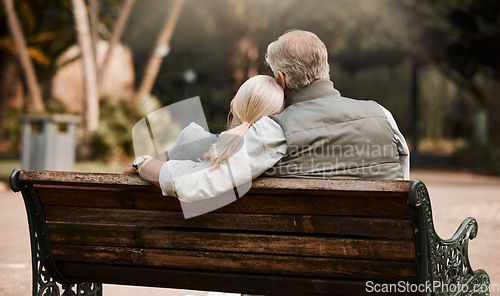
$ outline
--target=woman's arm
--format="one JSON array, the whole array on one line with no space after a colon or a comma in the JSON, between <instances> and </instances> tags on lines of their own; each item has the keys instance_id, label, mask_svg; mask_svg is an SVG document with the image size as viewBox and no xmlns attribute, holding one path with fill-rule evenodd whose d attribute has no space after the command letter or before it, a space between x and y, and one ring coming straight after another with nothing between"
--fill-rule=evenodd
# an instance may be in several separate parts
<instances>
[{"instance_id":1,"label":"woman's arm","mask_svg":"<svg viewBox=\"0 0 500 296\"><path fill-rule=\"evenodd\" d=\"M186 160L199 161L203 158L204 154L208 152L212 144L214 144L217 140L217 135L208 132L201 126L193 122L192 122L182 130L173 146L168 152L168 160Z\"/></svg>"},{"instance_id":2,"label":"woman's arm","mask_svg":"<svg viewBox=\"0 0 500 296\"><path fill-rule=\"evenodd\" d=\"M214 167L212 163L206 162L195 162L187 160L180 161L176 160L168 160L162 167L159 176L160 185L164 195L174 195L184 202L190 202L213 197L252 180L271 167L282 158L287 149L285 137L280 125L268 117L264 117L253 125L245 135L242 147L231 156Z\"/></svg>"},{"instance_id":3,"label":"woman's arm","mask_svg":"<svg viewBox=\"0 0 500 296\"><path fill-rule=\"evenodd\" d=\"M188 160L170 160L166 162L149 157L139 168L139 173L142 178L150 181L161 188L164 195L171 196L177 196L181 201L188 202L204 199L216 196L257 177L278 162L285 153L287 148L284 134L280 126L268 117L265 117L251 127L244 138L245 143L242 148L228 159L224 161L214 168L210 162L195 162ZM123 173L137 173L137 171L130 165Z\"/></svg>"},{"instance_id":4,"label":"woman's arm","mask_svg":"<svg viewBox=\"0 0 500 296\"><path fill-rule=\"evenodd\" d=\"M203 158L203 154L207 152L212 144L216 142L217 136L206 131L199 125L193 122L192 122L182 130L173 146L169 152L169 159L184 160L190 160L197 161ZM161 168L161 166L166 162L154 158L148 157L139 168L139 172L131 164L125 169L123 173L131 173L129 174L139 173L143 179L153 182L156 186L160 187L158 180Z\"/></svg>"},{"instance_id":5,"label":"woman's arm","mask_svg":"<svg viewBox=\"0 0 500 296\"><path fill-rule=\"evenodd\" d=\"M143 164L139 168L139 172L134 168L132 164L126 167L123 173L138 173L142 178L151 182L156 186L160 187L159 180L159 176L162 165L166 162L151 157L147 157Z\"/></svg>"}]
</instances>

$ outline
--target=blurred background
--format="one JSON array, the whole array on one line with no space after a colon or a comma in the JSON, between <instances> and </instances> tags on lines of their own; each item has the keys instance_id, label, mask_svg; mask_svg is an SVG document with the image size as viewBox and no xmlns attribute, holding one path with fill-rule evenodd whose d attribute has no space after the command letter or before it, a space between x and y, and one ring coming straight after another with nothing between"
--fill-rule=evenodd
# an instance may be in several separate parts
<instances>
[{"instance_id":1,"label":"blurred background","mask_svg":"<svg viewBox=\"0 0 500 296\"><path fill-rule=\"evenodd\" d=\"M133 157L131 130L134 124L147 113L190 97L200 96L211 132L223 131L230 101L238 88L246 79L258 74L272 74L264 61L267 45L288 29L303 29L316 33L328 47L332 79L344 97L377 101L392 112L411 149L413 166L465 170L485 174L500 174L500 0L286 0L140 0L2 0L0 12L0 181L6 182L12 169L21 165L23 126L30 125L30 133L37 133L37 127L29 118L53 118L46 114L70 114L72 119L58 124L58 132L67 132L75 122L76 171L121 171ZM38 142L28 139L35 150Z\"/></svg>"},{"instance_id":2,"label":"blurred background","mask_svg":"<svg viewBox=\"0 0 500 296\"><path fill-rule=\"evenodd\" d=\"M244 80L258 74L273 75L263 60L267 45L288 29L303 29L316 33L328 47L332 79L344 97L377 101L392 112L411 149L412 179L421 179L428 185L432 199L436 228L442 237L451 237L459 223L468 216L477 217L481 230L469 253L475 270L482 267L489 273L493 284L500 284L500 254L495 251L500 243L500 178L477 174L500 174L500 0L139 0L0 0L0 210L0 234L3 248L0 253L0 295L28 295L31 288L29 238L24 206L19 195L11 192L6 184L13 168L26 166L98 172L120 172L133 158L132 127L143 116L164 106L199 95L211 132L224 131L230 101ZM105 287L107 295L220 295L201 292L135 290Z\"/></svg>"}]
</instances>

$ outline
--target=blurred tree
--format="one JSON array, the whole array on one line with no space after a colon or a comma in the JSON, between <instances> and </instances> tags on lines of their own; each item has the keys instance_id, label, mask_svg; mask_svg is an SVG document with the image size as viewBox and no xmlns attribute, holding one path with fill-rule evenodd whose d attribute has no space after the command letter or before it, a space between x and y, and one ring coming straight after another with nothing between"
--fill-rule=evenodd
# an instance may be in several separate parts
<instances>
[{"instance_id":1,"label":"blurred tree","mask_svg":"<svg viewBox=\"0 0 500 296\"><path fill-rule=\"evenodd\" d=\"M42 99L41 92L31 58L30 57L21 25L14 8L13 0L3 0L9 27L14 45L25 77L28 90L28 97L29 99L28 110L33 111L40 112L44 110L44 104Z\"/></svg>"},{"instance_id":2,"label":"blurred tree","mask_svg":"<svg viewBox=\"0 0 500 296\"><path fill-rule=\"evenodd\" d=\"M75 32L66 28L74 25L74 18L70 0L14 0L15 4L16 14L21 24L24 33L29 55L34 62L34 67L39 81L46 87L50 87L50 83L47 83L58 69L54 61L58 57L71 46L77 42ZM108 38L111 34L108 34L109 29L114 27L115 21L114 15L118 13L122 4L119 0L99 0L98 19L96 25L92 25L92 30L98 31L98 35ZM0 8L0 59L5 56L14 51L13 41L3 26L6 16L3 4ZM48 99L49 90L42 92L45 101ZM124 22L126 25L126 18Z\"/></svg>"},{"instance_id":3,"label":"blurred tree","mask_svg":"<svg viewBox=\"0 0 500 296\"><path fill-rule=\"evenodd\" d=\"M114 27L113 32L110 39L108 49L102 63L98 65L98 69L97 73L98 79L98 83L101 83L103 80L99 78L105 77L106 72L114 50L118 43L119 43L128 20L134 4L136 0L125 0L123 7Z\"/></svg>"},{"instance_id":4,"label":"blurred tree","mask_svg":"<svg viewBox=\"0 0 500 296\"><path fill-rule=\"evenodd\" d=\"M88 0L89 21L90 35L92 44L92 48L94 60L94 64L98 65L97 64L97 44L100 39L99 32L98 34L99 18L99 13L100 7L98 0ZM96 72L96 76L98 76L97 73L97 69Z\"/></svg>"},{"instance_id":5,"label":"blurred tree","mask_svg":"<svg viewBox=\"0 0 500 296\"><path fill-rule=\"evenodd\" d=\"M37 78L42 84L50 79L55 70L54 59L68 47L75 42L75 35L71 30L67 30L67 26L73 22L70 7L67 0L15 0L16 6L16 14L21 24L24 33L29 55L34 62L34 66ZM2 25L5 19L5 15L4 11L0 9L0 58L8 56L14 50L13 41L7 34L3 35L4 31ZM48 92L43 92L43 97Z\"/></svg>"},{"instance_id":6,"label":"blurred tree","mask_svg":"<svg viewBox=\"0 0 500 296\"><path fill-rule=\"evenodd\" d=\"M97 129L99 124L99 107L97 83L96 61L93 52L90 27L88 17L88 12L84 2L84 0L72 0L72 5L75 21L75 29L77 33L82 59L85 86L83 123L84 138L88 138L89 133Z\"/></svg>"},{"instance_id":7,"label":"blurred tree","mask_svg":"<svg viewBox=\"0 0 500 296\"><path fill-rule=\"evenodd\" d=\"M455 0L442 0L438 1L422 0L419 7L419 14L429 20L424 24L423 37L424 44L429 57L432 62L441 66L442 71L449 77L455 81L457 85L471 94L482 108L487 110L492 120L500 125L500 114L492 102L493 98L489 98L473 78L479 73L486 75L500 82L500 56L498 52L500 45L500 0L477 1Z\"/></svg>"},{"instance_id":8,"label":"blurred tree","mask_svg":"<svg viewBox=\"0 0 500 296\"><path fill-rule=\"evenodd\" d=\"M170 51L170 41L175 30L185 0L175 0L170 10L169 16L168 16L161 32L158 37L157 41L149 60L146 66L144 75L138 91L138 96L145 96L150 95L154 83L156 79L163 59Z\"/></svg>"}]
</instances>

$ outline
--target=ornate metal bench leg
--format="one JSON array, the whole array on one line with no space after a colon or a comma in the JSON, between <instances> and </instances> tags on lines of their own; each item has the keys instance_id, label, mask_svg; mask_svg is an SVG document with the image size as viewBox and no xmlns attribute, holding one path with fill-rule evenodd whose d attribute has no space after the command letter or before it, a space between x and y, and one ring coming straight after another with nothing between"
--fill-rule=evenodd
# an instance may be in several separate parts
<instances>
[{"instance_id":1,"label":"ornate metal bench leg","mask_svg":"<svg viewBox=\"0 0 500 296\"><path fill-rule=\"evenodd\" d=\"M436 295L476 295L487 296L491 293L489 292L490 280L488 275L483 269L473 270L470 264L468 253L468 242L476 237L478 229L477 221L471 217L464 220L454 235L449 239L442 239L435 231L432 216L431 204L427 190L424 184L419 181L415 181L410 190L410 205L416 207L419 212L419 232L421 244L419 249L420 255L421 277L420 282L424 284L429 281L432 284L437 283L441 284L442 291L436 291Z\"/></svg>"},{"instance_id":2,"label":"ornate metal bench leg","mask_svg":"<svg viewBox=\"0 0 500 296\"><path fill-rule=\"evenodd\" d=\"M99 283L80 283L73 285L69 284L67 285L63 285L63 289L65 290L62 296L102 296L102 285ZM76 288L76 294L73 290L73 288Z\"/></svg>"},{"instance_id":3,"label":"ornate metal bench leg","mask_svg":"<svg viewBox=\"0 0 500 296\"><path fill-rule=\"evenodd\" d=\"M32 290L33 296L102 296L102 285L99 283L72 283L63 278L59 273L53 259L48 236L48 231L42 209L35 191L29 186L18 186L12 189L22 192L27 212L30 235L33 283ZM15 177L10 181L14 183ZM61 287L63 292L61 295Z\"/></svg>"},{"instance_id":4,"label":"ornate metal bench leg","mask_svg":"<svg viewBox=\"0 0 500 296\"><path fill-rule=\"evenodd\" d=\"M62 284L55 280L53 275L47 271L40 256L39 250L33 250L34 261L33 264L33 296L102 296L102 285L99 283L66 283ZM63 292L61 293L61 287Z\"/></svg>"},{"instance_id":5,"label":"ornate metal bench leg","mask_svg":"<svg viewBox=\"0 0 500 296\"><path fill-rule=\"evenodd\" d=\"M40 262L39 256L37 256L37 264L33 266L33 296L60 296L59 287L56 281L48 273Z\"/></svg>"}]
</instances>

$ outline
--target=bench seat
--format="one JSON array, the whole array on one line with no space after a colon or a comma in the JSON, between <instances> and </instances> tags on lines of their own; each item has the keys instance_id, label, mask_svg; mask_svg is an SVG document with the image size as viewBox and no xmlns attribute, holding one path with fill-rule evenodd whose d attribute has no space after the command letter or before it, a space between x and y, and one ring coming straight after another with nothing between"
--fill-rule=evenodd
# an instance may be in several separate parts
<instances>
[{"instance_id":1,"label":"bench seat","mask_svg":"<svg viewBox=\"0 0 500 296\"><path fill-rule=\"evenodd\" d=\"M220 209L185 220L177 198L162 196L159 189L136 175L15 170L11 178L12 189L23 193L30 227L34 276L33 293L57 286L65 291L81 289L84 295L102 295L101 283L120 284L266 295L370 295L370 285L423 285L436 282L484 287L490 284L486 271L472 269L467 256L468 241L477 235L477 221L473 218L466 219L450 240L441 240L434 230L429 196L423 182L416 181L261 178L254 181L249 192L238 200ZM408 294L432 294L427 291L404 291Z\"/></svg>"}]
</instances>

